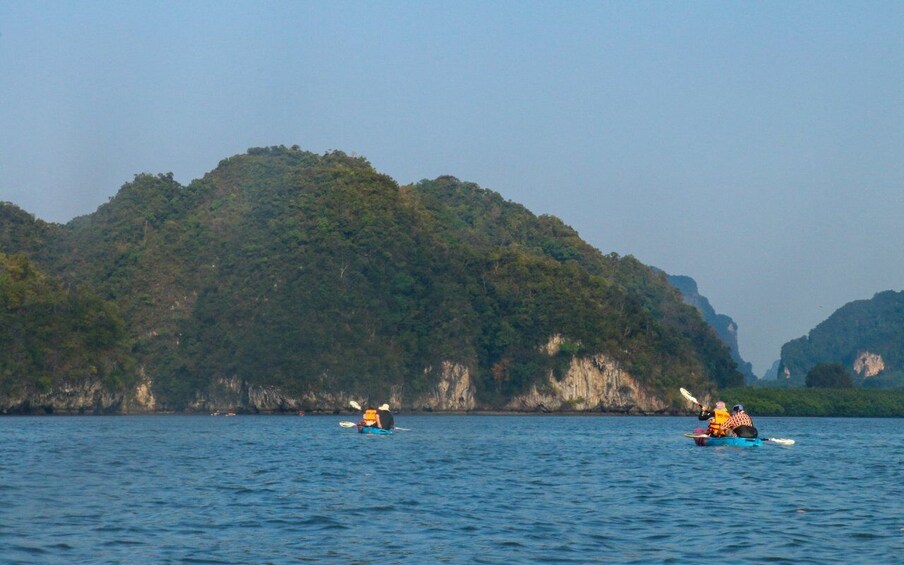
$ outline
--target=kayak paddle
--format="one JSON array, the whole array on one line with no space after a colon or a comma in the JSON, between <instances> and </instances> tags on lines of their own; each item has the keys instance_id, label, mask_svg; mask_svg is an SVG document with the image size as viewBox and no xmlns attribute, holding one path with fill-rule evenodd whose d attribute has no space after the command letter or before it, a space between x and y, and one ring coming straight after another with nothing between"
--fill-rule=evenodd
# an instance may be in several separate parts
<instances>
[{"instance_id":1,"label":"kayak paddle","mask_svg":"<svg viewBox=\"0 0 904 565\"><path fill-rule=\"evenodd\" d=\"M698 405L699 406L703 406L701 403L684 388L683 387L679 389L679 390L682 395L683 396L688 400L694 404Z\"/></svg>"},{"instance_id":2,"label":"kayak paddle","mask_svg":"<svg viewBox=\"0 0 904 565\"><path fill-rule=\"evenodd\" d=\"M349 400L349 405L353 408L357 410L361 410L362 409L360 405L360 404L353 400Z\"/></svg>"},{"instance_id":3,"label":"kayak paddle","mask_svg":"<svg viewBox=\"0 0 904 565\"><path fill-rule=\"evenodd\" d=\"M354 422L346 421L342 421L338 424L342 427L347 428L356 427L356 425Z\"/></svg>"},{"instance_id":4,"label":"kayak paddle","mask_svg":"<svg viewBox=\"0 0 904 565\"><path fill-rule=\"evenodd\" d=\"M765 438L763 441L774 443L781 445L794 445L796 440L791 439L777 438Z\"/></svg>"}]
</instances>

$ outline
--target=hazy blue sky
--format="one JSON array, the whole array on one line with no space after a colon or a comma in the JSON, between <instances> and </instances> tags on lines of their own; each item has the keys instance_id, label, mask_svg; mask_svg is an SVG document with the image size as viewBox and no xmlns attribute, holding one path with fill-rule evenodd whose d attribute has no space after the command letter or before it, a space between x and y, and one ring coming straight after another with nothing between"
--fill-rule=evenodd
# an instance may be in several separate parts
<instances>
[{"instance_id":1,"label":"hazy blue sky","mask_svg":"<svg viewBox=\"0 0 904 565\"><path fill-rule=\"evenodd\" d=\"M338 149L361 155L402 184L447 174L488 187L536 212L558 215L601 251L629 254L671 273L691 275L716 309L738 321L741 353L761 375L779 355L781 344L805 334L841 305L886 289L904 289L904 2L402 2L48 2L4 0L0 2L0 196L49 221L63 222L96 209L138 172L172 172L183 185L216 167L219 160L255 146L294 145L316 152Z\"/></svg>"}]
</instances>

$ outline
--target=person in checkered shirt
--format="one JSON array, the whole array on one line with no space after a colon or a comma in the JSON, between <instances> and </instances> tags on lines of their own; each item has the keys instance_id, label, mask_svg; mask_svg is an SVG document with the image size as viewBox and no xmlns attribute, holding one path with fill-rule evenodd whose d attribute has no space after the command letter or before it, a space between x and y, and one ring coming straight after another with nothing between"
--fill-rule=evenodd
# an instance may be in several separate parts
<instances>
[{"instance_id":1,"label":"person in checkered shirt","mask_svg":"<svg viewBox=\"0 0 904 565\"><path fill-rule=\"evenodd\" d=\"M758 432L751 419L744 409L743 405L738 404L732 407L732 414L729 419L722 423L721 428L723 435L733 435L744 438L754 438L758 437Z\"/></svg>"}]
</instances>

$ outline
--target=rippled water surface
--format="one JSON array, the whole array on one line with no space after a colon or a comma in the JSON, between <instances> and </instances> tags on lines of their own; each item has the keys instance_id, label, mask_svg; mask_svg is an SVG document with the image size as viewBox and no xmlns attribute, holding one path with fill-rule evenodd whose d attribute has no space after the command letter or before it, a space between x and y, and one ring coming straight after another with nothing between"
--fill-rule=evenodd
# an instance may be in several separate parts
<instances>
[{"instance_id":1,"label":"rippled water surface","mask_svg":"<svg viewBox=\"0 0 904 565\"><path fill-rule=\"evenodd\" d=\"M732 558L741 562L848 563L901 563L904 552L904 420L759 418L756 422L763 436L796 438L793 447L702 448L680 435L697 425L695 418L509 416L400 416L396 424L411 429L391 436L366 436L337 425L344 418L323 416L217 417L201 416L0 418L0 563L370 563L603 563L696 562Z\"/></svg>"}]
</instances>

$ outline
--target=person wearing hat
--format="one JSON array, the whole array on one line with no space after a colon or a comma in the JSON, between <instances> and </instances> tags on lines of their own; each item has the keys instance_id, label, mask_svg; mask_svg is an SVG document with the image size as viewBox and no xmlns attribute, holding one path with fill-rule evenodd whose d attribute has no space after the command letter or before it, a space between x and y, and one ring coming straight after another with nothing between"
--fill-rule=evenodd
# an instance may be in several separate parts
<instances>
[{"instance_id":1,"label":"person wearing hat","mask_svg":"<svg viewBox=\"0 0 904 565\"><path fill-rule=\"evenodd\" d=\"M394 428L394 418L388 404L384 403L377 409L376 426L382 429L390 429Z\"/></svg>"},{"instance_id":2,"label":"person wearing hat","mask_svg":"<svg viewBox=\"0 0 904 565\"><path fill-rule=\"evenodd\" d=\"M738 404L732 407L732 415L722 424L720 428L724 435L732 435L744 438L754 438L758 437L758 431L754 426L750 417L746 412L742 404Z\"/></svg>"},{"instance_id":3,"label":"person wearing hat","mask_svg":"<svg viewBox=\"0 0 904 565\"><path fill-rule=\"evenodd\" d=\"M715 408L711 411L701 404L700 409L700 413L698 416L699 421L708 420L709 424L705 432L712 437L719 437L725 434L721 430L721 425L731 417L724 402L720 400L716 403Z\"/></svg>"}]
</instances>

